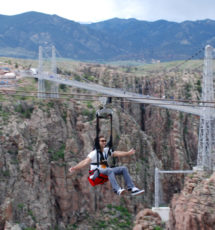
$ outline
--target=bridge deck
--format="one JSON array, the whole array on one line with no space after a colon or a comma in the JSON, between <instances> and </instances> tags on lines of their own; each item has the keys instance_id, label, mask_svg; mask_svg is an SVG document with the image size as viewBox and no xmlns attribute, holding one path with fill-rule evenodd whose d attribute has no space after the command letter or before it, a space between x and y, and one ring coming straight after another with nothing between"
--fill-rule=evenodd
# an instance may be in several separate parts
<instances>
[{"instance_id":1,"label":"bridge deck","mask_svg":"<svg viewBox=\"0 0 215 230\"><path fill-rule=\"evenodd\" d=\"M158 98L140 94L124 91L120 89L113 88L101 86L97 84L91 83L85 83L74 80L70 80L62 78L56 77L51 76L47 74L43 74L42 77L38 75L30 76L31 75L26 75L26 77L33 77L35 78L47 80L59 83L59 84L63 84L91 91L111 96L118 97L126 98L127 100L134 101L140 103L148 104L159 107L174 110L188 113L193 114L200 116L201 114L201 108L199 107L193 106L187 103L178 102L165 100L162 100Z\"/></svg>"}]
</instances>

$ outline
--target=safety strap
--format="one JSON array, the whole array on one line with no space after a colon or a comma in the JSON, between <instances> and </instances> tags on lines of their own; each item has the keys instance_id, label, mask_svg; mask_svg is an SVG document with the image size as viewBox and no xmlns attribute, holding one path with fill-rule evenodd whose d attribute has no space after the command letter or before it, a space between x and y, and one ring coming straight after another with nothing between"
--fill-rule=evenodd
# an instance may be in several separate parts
<instances>
[{"instance_id":1,"label":"safety strap","mask_svg":"<svg viewBox=\"0 0 215 230\"><path fill-rule=\"evenodd\" d=\"M98 169L101 162L102 163L106 165L108 167L109 167L107 162L107 158L108 156L104 157L104 156L101 152L100 150L96 150L97 154L97 162L95 163L91 163L91 165L97 165ZM111 153L109 148L108 151L109 156L111 154ZM100 158L99 156L100 154Z\"/></svg>"},{"instance_id":2,"label":"safety strap","mask_svg":"<svg viewBox=\"0 0 215 230\"><path fill-rule=\"evenodd\" d=\"M111 150L113 153L113 139L112 134L113 130L112 123L112 117L113 111L111 109L107 109L103 108L105 109L98 110L96 114L96 133L95 144L94 148L96 149L97 153L97 162L96 164L98 168L100 163L99 160L107 163L107 159L104 159L104 157L102 153L101 152L99 142L99 132L100 134L99 119L102 118L109 118L110 120L110 138L106 146L110 149L108 149L108 153L109 157L111 154ZM115 157L113 157L113 167L115 167ZM108 98L108 103L111 103L111 98ZM100 155L100 159L99 159L99 155ZM107 165L108 167L108 164Z\"/></svg>"}]
</instances>

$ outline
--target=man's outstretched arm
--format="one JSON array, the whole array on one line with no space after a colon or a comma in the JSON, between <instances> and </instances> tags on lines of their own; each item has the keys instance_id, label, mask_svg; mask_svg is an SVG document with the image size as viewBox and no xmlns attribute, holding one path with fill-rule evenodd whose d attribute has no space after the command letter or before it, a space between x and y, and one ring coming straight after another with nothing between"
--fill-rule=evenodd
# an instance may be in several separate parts
<instances>
[{"instance_id":1,"label":"man's outstretched arm","mask_svg":"<svg viewBox=\"0 0 215 230\"><path fill-rule=\"evenodd\" d=\"M113 156L114 157L121 157L133 155L135 154L135 150L133 149L130 150L126 152L127 151L114 151Z\"/></svg>"},{"instance_id":2,"label":"man's outstretched arm","mask_svg":"<svg viewBox=\"0 0 215 230\"><path fill-rule=\"evenodd\" d=\"M70 172L72 173L79 170L83 168L91 163L91 159L88 157L86 158L80 162L75 166L70 168L69 171Z\"/></svg>"}]
</instances>

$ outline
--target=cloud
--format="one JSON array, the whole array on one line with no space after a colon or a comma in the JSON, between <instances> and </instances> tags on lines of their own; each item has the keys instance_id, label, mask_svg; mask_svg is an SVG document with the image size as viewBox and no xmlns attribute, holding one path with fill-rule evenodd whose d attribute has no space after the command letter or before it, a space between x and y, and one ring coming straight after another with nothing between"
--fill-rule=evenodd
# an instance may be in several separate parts
<instances>
[{"instance_id":1,"label":"cloud","mask_svg":"<svg viewBox=\"0 0 215 230\"><path fill-rule=\"evenodd\" d=\"M149 0L145 0L143 1L144 3L146 8L146 12L145 17L142 17L142 19L151 20L165 19L167 20L174 21L195 20L209 18L215 18L213 10L215 6L215 1L211 0L203 0L205 1L199 0L182 0L178 1L168 0L161 0L153 1L153 3ZM139 17L141 18L140 14Z\"/></svg>"},{"instance_id":2,"label":"cloud","mask_svg":"<svg viewBox=\"0 0 215 230\"><path fill-rule=\"evenodd\" d=\"M56 14L62 17L76 21L80 21L84 22L91 21L89 22L101 21L115 17L124 18L136 18L142 20L154 21L159 19L163 19L173 21L195 20L208 18L215 19L214 9L215 7L215 0L182 0L178 1L172 0L63 0L59 1L43 0L32 1L26 0L21 0L17 1L11 0L7 0L1 5L0 14L12 15L29 11L36 11L51 14Z\"/></svg>"}]
</instances>

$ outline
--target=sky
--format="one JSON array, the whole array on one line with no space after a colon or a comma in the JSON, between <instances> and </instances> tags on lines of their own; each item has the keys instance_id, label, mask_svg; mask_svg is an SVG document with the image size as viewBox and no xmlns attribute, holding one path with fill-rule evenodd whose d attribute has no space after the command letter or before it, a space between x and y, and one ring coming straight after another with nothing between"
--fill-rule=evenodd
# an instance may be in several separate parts
<instances>
[{"instance_id":1,"label":"sky","mask_svg":"<svg viewBox=\"0 0 215 230\"><path fill-rule=\"evenodd\" d=\"M7 0L1 3L0 14L5 15L14 15L30 11L35 11L48 14L55 14L61 17L78 22L87 23L102 21L116 17L126 19L131 18L135 18L139 20L154 21L161 19L177 22L180 22L188 20L194 21L196 20L211 19L215 20L215 0L62 0L58 1L52 0L11 0Z\"/></svg>"}]
</instances>

